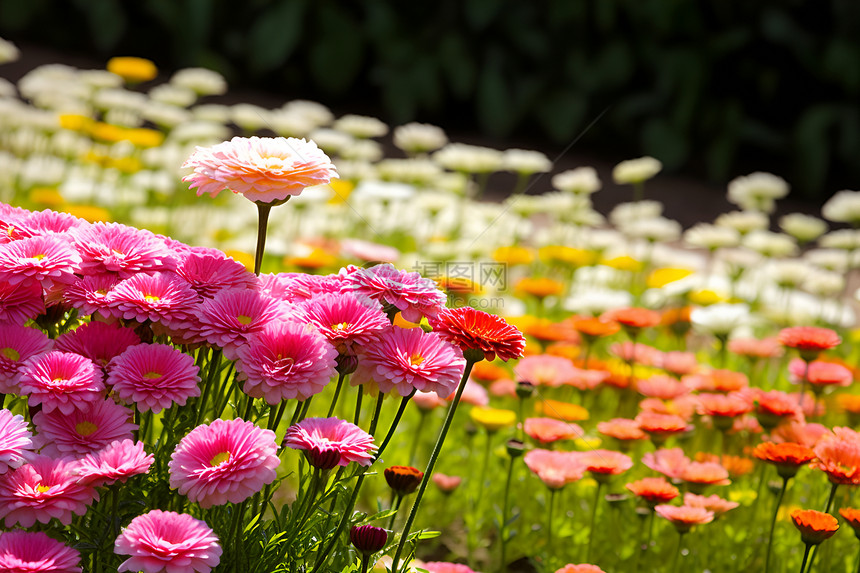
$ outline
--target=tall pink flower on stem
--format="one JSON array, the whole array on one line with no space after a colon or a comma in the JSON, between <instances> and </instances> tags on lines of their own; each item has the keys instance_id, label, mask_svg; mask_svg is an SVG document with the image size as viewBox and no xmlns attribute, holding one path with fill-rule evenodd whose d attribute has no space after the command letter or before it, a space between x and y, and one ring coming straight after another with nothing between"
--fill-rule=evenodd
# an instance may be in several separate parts
<instances>
[{"instance_id":1,"label":"tall pink flower on stem","mask_svg":"<svg viewBox=\"0 0 860 573\"><path fill-rule=\"evenodd\" d=\"M277 476L276 469L280 462L278 457L274 431L260 429L251 422L239 419L229 420L216 419L210 425L200 425L182 439L173 453L169 463L170 485L204 508L243 501L261 490L263 486L272 483Z\"/></svg>"},{"instance_id":2,"label":"tall pink flower on stem","mask_svg":"<svg viewBox=\"0 0 860 573\"><path fill-rule=\"evenodd\" d=\"M43 532L10 531L0 534L0 571L15 573L81 573L79 552L50 537Z\"/></svg>"},{"instance_id":3,"label":"tall pink flower on stem","mask_svg":"<svg viewBox=\"0 0 860 573\"><path fill-rule=\"evenodd\" d=\"M215 534L206 523L187 514L154 510L133 519L116 540L114 553L131 556L119 566L117 572L176 573L207 573L219 564L222 549Z\"/></svg>"},{"instance_id":4,"label":"tall pink flower on stem","mask_svg":"<svg viewBox=\"0 0 860 573\"><path fill-rule=\"evenodd\" d=\"M190 168L194 171L182 179L192 188L196 187L198 196L207 193L215 196L225 189L242 194L258 206L258 234L255 261L255 274L260 275L268 217L271 207L286 202L290 197L301 194L305 187L326 184L338 175L328 156L314 142L293 138L247 138L235 137L228 142L224 142L208 148L198 147L183 164L183 168Z\"/></svg>"},{"instance_id":5,"label":"tall pink flower on stem","mask_svg":"<svg viewBox=\"0 0 860 573\"><path fill-rule=\"evenodd\" d=\"M351 461L365 467L372 463L375 448L372 436L353 424L334 417L328 418L308 418L290 427L287 431L283 442L283 446L305 451L311 465L318 469L327 470L337 466L347 466Z\"/></svg>"},{"instance_id":6,"label":"tall pink flower on stem","mask_svg":"<svg viewBox=\"0 0 860 573\"><path fill-rule=\"evenodd\" d=\"M189 398L200 396L199 381L200 383L199 368L195 365L193 357L167 345L159 344L141 344L130 347L111 361L107 381L119 398L126 403L135 404L140 412L151 411L157 413L175 403L184 406Z\"/></svg>"}]
</instances>

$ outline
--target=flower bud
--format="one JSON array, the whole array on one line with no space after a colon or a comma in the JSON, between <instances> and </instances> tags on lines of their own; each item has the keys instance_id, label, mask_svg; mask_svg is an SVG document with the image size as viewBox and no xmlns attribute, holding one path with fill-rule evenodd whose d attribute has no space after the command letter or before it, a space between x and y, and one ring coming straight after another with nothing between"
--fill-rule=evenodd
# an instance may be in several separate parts
<instances>
[{"instance_id":1,"label":"flower bud","mask_svg":"<svg viewBox=\"0 0 860 573\"><path fill-rule=\"evenodd\" d=\"M384 476L389 486L399 495L405 495L414 492L418 487L424 475L421 471L416 468L408 466L392 466L384 469Z\"/></svg>"},{"instance_id":2,"label":"flower bud","mask_svg":"<svg viewBox=\"0 0 860 573\"><path fill-rule=\"evenodd\" d=\"M387 542L388 535L385 529L369 525L353 526L350 531L350 540L357 550L366 555L372 554L382 549Z\"/></svg>"}]
</instances>

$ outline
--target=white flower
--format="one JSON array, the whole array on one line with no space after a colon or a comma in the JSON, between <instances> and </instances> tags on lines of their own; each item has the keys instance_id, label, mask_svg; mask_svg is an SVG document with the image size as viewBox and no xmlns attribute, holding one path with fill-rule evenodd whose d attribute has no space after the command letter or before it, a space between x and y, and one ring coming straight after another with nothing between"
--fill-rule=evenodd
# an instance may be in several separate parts
<instances>
[{"instance_id":1,"label":"white flower","mask_svg":"<svg viewBox=\"0 0 860 573\"><path fill-rule=\"evenodd\" d=\"M277 134L284 137L293 137L302 138L307 137L310 132L316 128L316 124L304 114L284 108L273 110L269 113L270 128Z\"/></svg>"},{"instance_id":2,"label":"white flower","mask_svg":"<svg viewBox=\"0 0 860 573\"><path fill-rule=\"evenodd\" d=\"M614 308L618 308L629 307L632 303L632 296L627 290L617 290L605 288L595 288L588 290L581 290L564 300L563 305L564 309L570 312L579 314L596 316Z\"/></svg>"},{"instance_id":3,"label":"white flower","mask_svg":"<svg viewBox=\"0 0 860 573\"><path fill-rule=\"evenodd\" d=\"M256 105L244 103L241 103L231 106L231 118L233 122L242 129L249 132L253 132L269 126L269 118L270 110L261 107Z\"/></svg>"},{"instance_id":4,"label":"white flower","mask_svg":"<svg viewBox=\"0 0 860 573\"><path fill-rule=\"evenodd\" d=\"M819 243L822 247L837 249L852 250L860 248L860 231L851 229L840 229L826 234L820 238Z\"/></svg>"},{"instance_id":5,"label":"white flower","mask_svg":"<svg viewBox=\"0 0 860 573\"><path fill-rule=\"evenodd\" d=\"M541 172L549 172L552 168L552 164L545 154L537 151L520 149L507 149L503 155L503 162L505 169L523 175L529 175Z\"/></svg>"},{"instance_id":6,"label":"white flower","mask_svg":"<svg viewBox=\"0 0 860 573\"><path fill-rule=\"evenodd\" d=\"M733 331L749 322L750 318L750 310L747 304L739 303L735 304L727 303L718 303L707 307L696 308L691 312L690 319L694 328L718 337L729 337Z\"/></svg>"},{"instance_id":7,"label":"white flower","mask_svg":"<svg viewBox=\"0 0 860 573\"><path fill-rule=\"evenodd\" d=\"M396 159L392 158L382 160L376 165L379 176L385 180L400 181L412 184L424 186L428 186L444 172L439 165L428 159L419 158L405 159Z\"/></svg>"},{"instance_id":8,"label":"white flower","mask_svg":"<svg viewBox=\"0 0 860 573\"><path fill-rule=\"evenodd\" d=\"M357 181L364 180L369 180L376 177L375 166L365 161L356 161L339 158L335 158L333 162L335 165L341 180ZM320 149L325 149L321 144Z\"/></svg>"},{"instance_id":9,"label":"white flower","mask_svg":"<svg viewBox=\"0 0 860 573\"><path fill-rule=\"evenodd\" d=\"M560 190L578 194L591 194L601 189L602 184L595 169L591 167L580 167L557 174L552 179L552 184L555 188Z\"/></svg>"},{"instance_id":10,"label":"white flower","mask_svg":"<svg viewBox=\"0 0 860 573\"><path fill-rule=\"evenodd\" d=\"M860 224L860 191L842 190L833 195L822 207L822 216L826 219L836 222L843 222L855 225Z\"/></svg>"},{"instance_id":11,"label":"white flower","mask_svg":"<svg viewBox=\"0 0 860 573\"><path fill-rule=\"evenodd\" d=\"M95 89L118 88L123 85L123 78L106 70L95 70L79 70L76 74L77 79L82 83Z\"/></svg>"},{"instance_id":12,"label":"white flower","mask_svg":"<svg viewBox=\"0 0 860 573\"><path fill-rule=\"evenodd\" d=\"M806 276L814 272L814 269L807 263L801 260L789 259L791 260L780 260L772 261L766 266L765 275L772 280L779 286L783 288L791 287L794 288L802 283Z\"/></svg>"},{"instance_id":13,"label":"white flower","mask_svg":"<svg viewBox=\"0 0 860 573\"><path fill-rule=\"evenodd\" d=\"M192 115L188 110L178 107L153 101L151 101L143 108L142 113L143 117L156 124L163 127L173 128L183 123L191 120Z\"/></svg>"},{"instance_id":14,"label":"white flower","mask_svg":"<svg viewBox=\"0 0 860 573\"><path fill-rule=\"evenodd\" d=\"M660 202L651 200L645 200L634 202L617 204L610 213L609 218L613 225L617 227L622 227L627 224L642 219L652 219L661 216L663 210L663 206Z\"/></svg>"},{"instance_id":15,"label":"white flower","mask_svg":"<svg viewBox=\"0 0 860 573\"><path fill-rule=\"evenodd\" d=\"M383 151L381 146L378 142L368 139L355 139L348 145L341 149L340 153L343 158L354 160L364 161L373 163L379 160L383 157Z\"/></svg>"},{"instance_id":16,"label":"white flower","mask_svg":"<svg viewBox=\"0 0 860 573\"><path fill-rule=\"evenodd\" d=\"M743 244L746 248L750 249L768 257L783 257L793 255L797 249L796 241L788 235L762 230L757 230L751 232L744 237Z\"/></svg>"},{"instance_id":17,"label":"white flower","mask_svg":"<svg viewBox=\"0 0 860 573\"><path fill-rule=\"evenodd\" d=\"M8 80L4 78L0 78L0 98L14 98L17 94L17 90L14 84Z\"/></svg>"},{"instance_id":18,"label":"white flower","mask_svg":"<svg viewBox=\"0 0 860 573\"><path fill-rule=\"evenodd\" d=\"M169 82L176 86L190 90L201 96L214 95L223 95L227 90L227 83L223 76L217 72L206 68L187 68L181 69L174 73Z\"/></svg>"},{"instance_id":19,"label":"white flower","mask_svg":"<svg viewBox=\"0 0 860 573\"><path fill-rule=\"evenodd\" d=\"M393 131L393 142L395 146L408 153L413 154L425 153L437 150L443 146L449 141L443 129L433 125L414 122L395 127Z\"/></svg>"},{"instance_id":20,"label":"white flower","mask_svg":"<svg viewBox=\"0 0 860 573\"><path fill-rule=\"evenodd\" d=\"M337 130L326 128L318 128L310 133L309 138L317 143L320 148L324 150L327 154L334 155L340 154L341 151L353 143L354 139L351 135Z\"/></svg>"},{"instance_id":21,"label":"white flower","mask_svg":"<svg viewBox=\"0 0 860 573\"><path fill-rule=\"evenodd\" d=\"M850 260L850 255L846 250L836 249L826 249L816 249L808 251L804 254L805 259L814 265L823 269L839 273L843 273L849 268Z\"/></svg>"},{"instance_id":22,"label":"white flower","mask_svg":"<svg viewBox=\"0 0 860 573\"><path fill-rule=\"evenodd\" d=\"M321 127L330 124L334 119L334 115L327 107L320 103L306 100L293 100L284 105L282 110L291 113L295 113L302 116L313 124L314 128Z\"/></svg>"},{"instance_id":23,"label":"white flower","mask_svg":"<svg viewBox=\"0 0 860 573\"><path fill-rule=\"evenodd\" d=\"M746 210L757 211L769 213L773 211L775 204L775 200L786 196L789 191L788 183L783 179L773 174L762 172L756 172L745 176L737 177L728 183L728 200Z\"/></svg>"},{"instance_id":24,"label":"white flower","mask_svg":"<svg viewBox=\"0 0 860 573\"><path fill-rule=\"evenodd\" d=\"M336 120L333 127L338 130L360 139L385 136L388 132L388 125L374 117L351 114L347 114Z\"/></svg>"},{"instance_id":25,"label":"white flower","mask_svg":"<svg viewBox=\"0 0 860 573\"><path fill-rule=\"evenodd\" d=\"M615 182L619 184L634 184L641 183L653 177L662 170L662 163L655 158L646 156L641 158L622 161L613 168L612 175Z\"/></svg>"},{"instance_id":26,"label":"white flower","mask_svg":"<svg viewBox=\"0 0 860 573\"><path fill-rule=\"evenodd\" d=\"M378 181L369 181L365 180L358 184L350 197L350 202L354 198L358 201L373 199L383 201L396 201L409 199L415 195L416 191L414 187L403 183L399 183Z\"/></svg>"},{"instance_id":27,"label":"white flower","mask_svg":"<svg viewBox=\"0 0 860 573\"><path fill-rule=\"evenodd\" d=\"M656 217L648 219L641 219L632 221L624 224L620 229L624 234L632 238L644 239L650 242L667 242L676 240L680 237L682 228L680 224L676 221L662 217Z\"/></svg>"},{"instance_id":28,"label":"white flower","mask_svg":"<svg viewBox=\"0 0 860 573\"><path fill-rule=\"evenodd\" d=\"M151 100L177 107L187 107L193 104L197 98L197 94L191 89L168 83L164 83L156 86L151 89L148 94Z\"/></svg>"},{"instance_id":29,"label":"white flower","mask_svg":"<svg viewBox=\"0 0 860 573\"><path fill-rule=\"evenodd\" d=\"M467 173L488 173L500 170L503 166L503 153L494 149L460 143L450 143L432 155L433 159L438 163L449 170Z\"/></svg>"},{"instance_id":30,"label":"white flower","mask_svg":"<svg viewBox=\"0 0 860 573\"><path fill-rule=\"evenodd\" d=\"M719 215L715 221L715 225L722 227L728 227L736 230L743 235L755 230L762 230L768 228L768 217L762 213L754 211L734 211Z\"/></svg>"},{"instance_id":31,"label":"white flower","mask_svg":"<svg viewBox=\"0 0 860 573\"><path fill-rule=\"evenodd\" d=\"M226 126L220 123L216 123L207 121L191 120L177 125L170 133L170 139L174 141L183 142L193 142L198 145L204 146L230 139L230 129Z\"/></svg>"},{"instance_id":32,"label":"white flower","mask_svg":"<svg viewBox=\"0 0 860 573\"><path fill-rule=\"evenodd\" d=\"M4 39L0 38L0 64L15 61L20 57L20 52L14 44Z\"/></svg>"},{"instance_id":33,"label":"white flower","mask_svg":"<svg viewBox=\"0 0 860 573\"><path fill-rule=\"evenodd\" d=\"M218 104L202 104L196 106L191 110L195 118L200 120L225 124L229 122L231 117L231 109L229 106Z\"/></svg>"},{"instance_id":34,"label":"white flower","mask_svg":"<svg viewBox=\"0 0 860 573\"><path fill-rule=\"evenodd\" d=\"M144 119L142 115L143 109L139 110L127 108L115 108L107 111L104 116L104 121L109 124L127 127L138 127L142 125L144 121Z\"/></svg>"},{"instance_id":35,"label":"white flower","mask_svg":"<svg viewBox=\"0 0 860 573\"><path fill-rule=\"evenodd\" d=\"M684 240L689 244L693 246L714 250L718 248L732 247L737 246L740 242L741 237L739 232L735 229L730 227L722 227L706 223L700 223L695 225L684 233Z\"/></svg>"},{"instance_id":36,"label":"white flower","mask_svg":"<svg viewBox=\"0 0 860 573\"><path fill-rule=\"evenodd\" d=\"M834 297L840 294L843 290L845 286L845 278L843 274L819 269L806 276L802 282L802 288L812 294L823 297Z\"/></svg>"},{"instance_id":37,"label":"white flower","mask_svg":"<svg viewBox=\"0 0 860 573\"><path fill-rule=\"evenodd\" d=\"M781 229L788 234L794 237L801 243L806 243L814 240L818 238L826 232L828 227L826 222L816 217L799 213L793 213L784 216L778 221Z\"/></svg>"},{"instance_id":38,"label":"white flower","mask_svg":"<svg viewBox=\"0 0 860 573\"><path fill-rule=\"evenodd\" d=\"M755 268L762 263L762 256L757 252L742 248L724 249L718 252L718 257L725 267L725 272L731 277L736 279L747 270Z\"/></svg>"}]
</instances>

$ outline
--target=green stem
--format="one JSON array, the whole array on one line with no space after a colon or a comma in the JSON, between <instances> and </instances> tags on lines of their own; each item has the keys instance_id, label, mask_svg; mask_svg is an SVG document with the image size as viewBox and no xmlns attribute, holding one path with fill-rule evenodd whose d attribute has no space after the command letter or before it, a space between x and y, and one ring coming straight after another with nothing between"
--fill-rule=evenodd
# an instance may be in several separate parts
<instances>
[{"instance_id":1,"label":"green stem","mask_svg":"<svg viewBox=\"0 0 860 573\"><path fill-rule=\"evenodd\" d=\"M270 407L269 419L267 425L267 429L277 432L277 429L284 414L287 405L287 401L282 401L279 406L274 406L274 405Z\"/></svg>"},{"instance_id":2,"label":"green stem","mask_svg":"<svg viewBox=\"0 0 860 573\"><path fill-rule=\"evenodd\" d=\"M812 545L808 544L806 544L804 553L799 573L803 573L807 562Z\"/></svg>"},{"instance_id":3,"label":"green stem","mask_svg":"<svg viewBox=\"0 0 860 573\"><path fill-rule=\"evenodd\" d=\"M586 553L586 563L590 563L591 560L595 526L598 506L600 498L600 492L602 484L599 480L597 483L590 521L589 535Z\"/></svg>"},{"instance_id":4,"label":"green stem","mask_svg":"<svg viewBox=\"0 0 860 573\"><path fill-rule=\"evenodd\" d=\"M196 412L194 427L198 427L205 418L205 412L207 409L207 403L212 386L216 377L216 373L220 367L222 353L220 348L214 348L209 361L203 392L197 407L197 414Z\"/></svg>"},{"instance_id":5,"label":"green stem","mask_svg":"<svg viewBox=\"0 0 860 573\"><path fill-rule=\"evenodd\" d=\"M467 357L466 365L454 399L451 404L427 466L414 503L404 526L397 548L392 561L391 573L398 573L399 560L401 556L426 488L430 480L443 444L449 429L470 373L476 361Z\"/></svg>"},{"instance_id":6,"label":"green stem","mask_svg":"<svg viewBox=\"0 0 860 573\"><path fill-rule=\"evenodd\" d=\"M768 546L766 556L765 573L769 573L770 569L771 558L773 542L773 537L779 509L784 497L789 478L787 477L783 477L783 483L773 512L768 541Z\"/></svg>"},{"instance_id":7,"label":"green stem","mask_svg":"<svg viewBox=\"0 0 860 573\"><path fill-rule=\"evenodd\" d=\"M556 490L551 488L550 493L547 522L547 548L546 550L547 560L552 559L553 531L553 520L555 501L555 496Z\"/></svg>"},{"instance_id":8,"label":"green stem","mask_svg":"<svg viewBox=\"0 0 860 573\"><path fill-rule=\"evenodd\" d=\"M359 426L360 418L361 414L361 410L363 395L363 386L359 385L358 390L356 401L354 417L354 425Z\"/></svg>"},{"instance_id":9,"label":"green stem","mask_svg":"<svg viewBox=\"0 0 860 573\"><path fill-rule=\"evenodd\" d=\"M374 461L379 459L392 438L405 410L409 400L413 397L416 391L415 389L408 395L403 397L393 420L386 435L378 449Z\"/></svg>"},{"instance_id":10,"label":"green stem","mask_svg":"<svg viewBox=\"0 0 860 573\"><path fill-rule=\"evenodd\" d=\"M673 562L672 571L676 573L679 571L680 558L682 550L683 537L683 533L679 532L679 538L678 545Z\"/></svg>"},{"instance_id":11,"label":"green stem","mask_svg":"<svg viewBox=\"0 0 860 573\"><path fill-rule=\"evenodd\" d=\"M333 398L328 412L327 417L332 417L344 382L346 375L345 373L340 373Z\"/></svg>"},{"instance_id":12,"label":"green stem","mask_svg":"<svg viewBox=\"0 0 860 573\"><path fill-rule=\"evenodd\" d=\"M375 435L376 430L379 420L385 395L380 391L378 395L376 404L372 420L368 432L371 436Z\"/></svg>"},{"instance_id":13,"label":"green stem","mask_svg":"<svg viewBox=\"0 0 860 573\"><path fill-rule=\"evenodd\" d=\"M261 271L263 256L265 248L266 236L268 219L271 208L270 204L257 203L258 211L258 232L255 256L254 271L255 275L259 276Z\"/></svg>"},{"instance_id":14,"label":"green stem","mask_svg":"<svg viewBox=\"0 0 860 573\"><path fill-rule=\"evenodd\" d=\"M502 518L500 525L500 537L501 553L500 572L505 573L507 570L507 559L506 552L507 530L509 499L509 495L515 459L512 455L510 458L503 497Z\"/></svg>"},{"instance_id":15,"label":"green stem","mask_svg":"<svg viewBox=\"0 0 860 573\"><path fill-rule=\"evenodd\" d=\"M403 499L403 495L397 495L395 503L393 507L394 511L390 517L387 529L389 530L393 530L397 515Z\"/></svg>"}]
</instances>

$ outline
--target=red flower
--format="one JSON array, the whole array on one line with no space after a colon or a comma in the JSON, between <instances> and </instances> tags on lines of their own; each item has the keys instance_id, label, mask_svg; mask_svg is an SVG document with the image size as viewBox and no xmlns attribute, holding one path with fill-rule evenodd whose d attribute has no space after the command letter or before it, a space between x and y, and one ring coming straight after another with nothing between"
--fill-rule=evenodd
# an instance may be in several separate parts
<instances>
[{"instance_id":1,"label":"red flower","mask_svg":"<svg viewBox=\"0 0 860 573\"><path fill-rule=\"evenodd\" d=\"M753 457L775 465L780 476L784 478L793 477L801 467L812 461L816 456L814 452L809 448L799 444L789 442L779 443L764 442L757 445L753 451Z\"/></svg>"},{"instance_id":2,"label":"red flower","mask_svg":"<svg viewBox=\"0 0 860 573\"><path fill-rule=\"evenodd\" d=\"M645 478L626 484L625 487L637 496L641 498L652 508L658 504L667 503L679 495L679 490L673 486L662 477L653 477L651 478Z\"/></svg>"},{"instance_id":3,"label":"red flower","mask_svg":"<svg viewBox=\"0 0 860 573\"><path fill-rule=\"evenodd\" d=\"M659 325L661 321L661 315L656 311L643 308L637 308L624 308L611 310L604 314L601 318L605 320L612 320L618 323L623 327L630 329L637 329L647 328Z\"/></svg>"},{"instance_id":4,"label":"red flower","mask_svg":"<svg viewBox=\"0 0 860 573\"><path fill-rule=\"evenodd\" d=\"M834 330L828 328L801 326L799 327L791 327L781 330L778 337L780 343L787 347L794 348L799 350L801 357L808 361L812 360L822 351L838 346L841 342L840 338Z\"/></svg>"},{"instance_id":5,"label":"red flower","mask_svg":"<svg viewBox=\"0 0 860 573\"><path fill-rule=\"evenodd\" d=\"M444 339L460 347L463 351L474 350L483 352L483 358L491 362L497 356L503 361L522 357L525 346L525 339L521 332L501 318L469 307L460 307L452 309L446 308L440 311L436 317L430 319L431 327Z\"/></svg>"},{"instance_id":6,"label":"red flower","mask_svg":"<svg viewBox=\"0 0 860 573\"><path fill-rule=\"evenodd\" d=\"M790 514L792 520L796 528L800 531L802 540L805 544L812 545L817 545L835 534L839 527L838 520L830 514L814 510L794 509Z\"/></svg>"},{"instance_id":7,"label":"red flower","mask_svg":"<svg viewBox=\"0 0 860 573\"><path fill-rule=\"evenodd\" d=\"M856 536L860 539L860 509L846 508L841 508L839 511L840 515L845 519L848 524L854 531Z\"/></svg>"}]
</instances>

